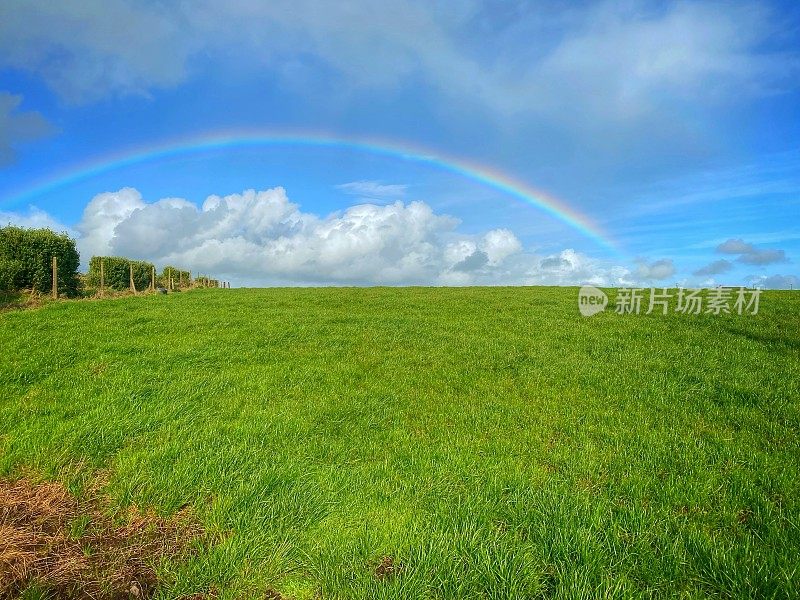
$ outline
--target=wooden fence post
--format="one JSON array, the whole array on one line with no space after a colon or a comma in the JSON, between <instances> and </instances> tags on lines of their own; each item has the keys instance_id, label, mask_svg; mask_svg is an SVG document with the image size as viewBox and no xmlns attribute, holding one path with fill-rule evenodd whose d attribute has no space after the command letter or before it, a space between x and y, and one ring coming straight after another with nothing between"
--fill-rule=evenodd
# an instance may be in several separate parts
<instances>
[{"instance_id":1,"label":"wooden fence post","mask_svg":"<svg viewBox=\"0 0 800 600\"><path fill-rule=\"evenodd\" d=\"M52 295L53 299L58 299L58 285L57 262L57 257L53 255L52 262Z\"/></svg>"},{"instance_id":2,"label":"wooden fence post","mask_svg":"<svg viewBox=\"0 0 800 600\"><path fill-rule=\"evenodd\" d=\"M131 263L129 263L130 285L130 289L135 295L136 293L136 289L133 274L133 267Z\"/></svg>"},{"instance_id":3,"label":"wooden fence post","mask_svg":"<svg viewBox=\"0 0 800 600\"><path fill-rule=\"evenodd\" d=\"M100 293L102 297L104 294L104 262L102 258L100 260Z\"/></svg>"},{"instance_id":4,"label":"wooden fence post","mask_svg":"<svg viewBox=\"0 0 800 600\"><path fill-rule=\"evenodd\" d=\"M174 289L172 279L172 271L170 267L168 270L168 280L167 278L168 287L171 291Z\"/></svg>"},{"instance_id":5,"label":"wooden fence post","mask_svg":"<svg viewBox=\"0 0 800 600\"><path fill-rule=\"evenodd\" d=\"M150 284L151 291L155 291L155 267L151 265L151 286Z\"/></svg>"}]
</instances>

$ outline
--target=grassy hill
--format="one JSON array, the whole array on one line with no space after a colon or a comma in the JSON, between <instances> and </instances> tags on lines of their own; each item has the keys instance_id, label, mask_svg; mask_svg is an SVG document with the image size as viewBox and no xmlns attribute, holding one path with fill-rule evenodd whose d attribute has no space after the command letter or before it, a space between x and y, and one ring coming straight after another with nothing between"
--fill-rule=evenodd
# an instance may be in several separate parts
<instances>
[{"instance_id":1,"label":"grassy hill","mask_svg":"<svg viewBox=\"0 0 800 600\"><path fill-rule=\"evenodd\" d=\"M162 564L159 597L170 598L217 588L221 598L318 598L501 598L631 596L790 597L800 585L800 293L765 292L758 315L578 315L576 289L541 288L216 290L102 301L59 302L37 310L0 313L0 476L59 479L81 496L99 476L116 506L135 504L168 515L188 505L218 541L191 559Z\"/></svg>"}]
</instances>

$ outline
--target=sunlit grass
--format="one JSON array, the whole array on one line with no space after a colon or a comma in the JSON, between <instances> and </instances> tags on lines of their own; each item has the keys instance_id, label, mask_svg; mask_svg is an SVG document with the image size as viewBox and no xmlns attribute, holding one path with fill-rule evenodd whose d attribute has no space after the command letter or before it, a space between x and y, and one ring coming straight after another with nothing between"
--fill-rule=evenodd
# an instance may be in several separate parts
<instances>
[{"instance_id":1,"label":"sunlit grass","mask_svg":"<svg viewBox=\"0 0 800 600\"><path fill-rule=\"evenodd\" d=\"M225 532L217 546L186 564L165 566L165 598L218 587L224 597L261 597L269 587L292 598L486 598L641 596L789 597L800 588L800 293L765 293L758 316L616 315L579 316L576 289L534 288L416 289L296 289L201 291L165 296L51 304L39 310L0 314L0 475L28 470L68 480L75 489L100 469L108 470L108 491L118 503L152 505L165 514L191 503L208 529ZM373 569L387 555L400 567L394 576L376 579Z\"/></svg>"}]
</instances>

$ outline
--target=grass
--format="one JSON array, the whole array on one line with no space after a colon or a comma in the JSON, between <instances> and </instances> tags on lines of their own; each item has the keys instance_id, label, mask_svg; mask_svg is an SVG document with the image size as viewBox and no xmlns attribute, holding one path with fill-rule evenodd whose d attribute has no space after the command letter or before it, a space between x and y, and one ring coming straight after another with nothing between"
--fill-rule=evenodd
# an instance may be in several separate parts
<instances>
[{"instance_id":1,"label":"grass","mask_svg":"<svg viewBox=\"0 0 800 600\"><path fill-rule=\"evenodd\" d=\"M202 290L177 295L49 304L40 310L0 313L0 476L32 472L66 481L76 491L102 469L113 502L154 507L165 516L190 503L207 530L220 532L220 542L189 561L159 566L166 582L158 597L171 598L216 587L222 598L263 597L269 589L291 598L371 598L792 597L800 588L800 293L765 292L758 316L616 315L579 316L575 288L371 289ZM375 577L388 556L394 568L389 576Z\"/></svg>"}]
</instances>

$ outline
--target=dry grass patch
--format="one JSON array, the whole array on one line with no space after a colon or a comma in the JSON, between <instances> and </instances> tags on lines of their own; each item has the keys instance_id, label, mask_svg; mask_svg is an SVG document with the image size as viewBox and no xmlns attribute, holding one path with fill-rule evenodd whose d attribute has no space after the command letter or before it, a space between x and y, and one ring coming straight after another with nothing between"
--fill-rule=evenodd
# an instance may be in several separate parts
<instances>
[{"instance_id":1,"label":"dry grass patch","mask_svg":"<svg viewBox=\"0 0 800 600\"><path fill-rule=\"evenodd\" d=\"M44 587L56 598L149 598L160 583L154 567L160 560L185 555L191 551L192 543L203 537L203 531L186 509L167 519L133 507L117 518L112 518L106 509L107 502L99 496L80 501L59 483L35 483L28 479L0 480L0 598L14 598L28 586L34 584Z\"/></svg>"}]
</instances>

